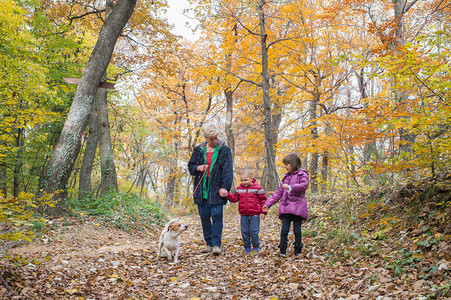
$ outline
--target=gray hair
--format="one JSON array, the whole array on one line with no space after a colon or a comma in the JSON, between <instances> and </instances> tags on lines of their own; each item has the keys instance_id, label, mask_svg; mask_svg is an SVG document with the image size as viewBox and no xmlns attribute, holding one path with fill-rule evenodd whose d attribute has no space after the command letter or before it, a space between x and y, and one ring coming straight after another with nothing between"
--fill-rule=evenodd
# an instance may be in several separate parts
<instances>
[{"instance_id":1,"label":"gray hair","mask_svg":"<svg viewBox=\"0 0 451 300\"><path fill-rule=\"evenodd\" d=\"M213 136L219 136L220 132L220 130L217 124L212 122L211 122L204 124L202 128L203 134L205 138L209 138Z\"/></svg>"}]
</instances>

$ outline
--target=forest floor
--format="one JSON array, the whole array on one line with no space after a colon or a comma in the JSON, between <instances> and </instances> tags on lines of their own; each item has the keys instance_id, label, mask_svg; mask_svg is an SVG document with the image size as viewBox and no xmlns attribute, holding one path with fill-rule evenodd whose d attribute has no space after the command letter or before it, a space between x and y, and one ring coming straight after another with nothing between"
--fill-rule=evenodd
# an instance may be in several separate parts
<instances>
[{"instance_id":1,"label":"forest floor","mask_svg":"<svg viewBox=\"0 0 451 300\"><path fill-rule=\"evenodd\" d=\"M178 264L171 264L165 259L157 256L157 247L160 227L145 234L128 232L105 226L88 217L54 219L43 234L32 243L11 249L6 260L0 261L1 273L11 291L0 283L0 298L9 299L248 299L450 299L450 270L451 266L449 224L449 209L436 218L417 219L417 225L411 226L404 221L396 222L397 226L380 227L380 221L376 231L364 223L366 217L374 220L376 216L362 216L356 221L363 230L356 232L355 227L343 228L348 231L340 241L340 232L331 228L340 226L334 223L327 214L328 207L322 199L310 202L311 219L303 224L303 253L295 258L292 245L286 257L279 257L278 250L280 224L274 209L261 224L261 254L244 255L239 225L240 220L236 205L231 205L225 210L222 252L220 256L199 253L204 246L199 218L195 216L183 216L180 221L190 226L182 236L182 246ZM427 228L443 220L448 221L432 232ZM419 217L425 210L426 205L418 213Z\"/></svg>"}]
</instances>

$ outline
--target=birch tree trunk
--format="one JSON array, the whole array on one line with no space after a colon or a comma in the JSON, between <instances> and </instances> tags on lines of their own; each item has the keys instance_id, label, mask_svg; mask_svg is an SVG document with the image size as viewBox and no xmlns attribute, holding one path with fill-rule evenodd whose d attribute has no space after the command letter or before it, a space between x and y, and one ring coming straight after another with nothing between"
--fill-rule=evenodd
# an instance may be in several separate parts
<instances>
[{"instance_id":1,"label":"birch tree trunk","mask_svg":"<svg viewBox=\"0 0 451 300\"><path fill-rule=\"evenodd\" d=\"M81 135L87 125L93 105L96 92L99 85L109 63L117 40L133 12L136 4L136 0L119 0L106 20L100 31L98 39L87 65L84 71L79 84L64 127L61 133L60 138L52 156L49 161L40 180L40 189L46 193L53 194L59 189L63 190L63 194L55 195L55 199L58 199L58 206L65 206L66 189L67 183L80 149L81 143Z\"/></svg>"}]
</instances>

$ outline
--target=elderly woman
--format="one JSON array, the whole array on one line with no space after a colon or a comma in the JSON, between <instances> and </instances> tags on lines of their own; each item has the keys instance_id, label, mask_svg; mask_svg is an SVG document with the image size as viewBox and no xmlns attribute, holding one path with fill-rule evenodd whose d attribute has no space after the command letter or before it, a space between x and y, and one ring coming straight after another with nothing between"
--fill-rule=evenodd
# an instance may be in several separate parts
<instances>
[{"instance_id":1,"label":"elderly woman","mask_svg":"<svg viewBox=\"0 0 451 300\"><path fill-rule=\"evenodd\" d=\"M198 187L193 194L194 203L198 205L198 210L201 222L206 247L201 251L204 253L212 253L215 255L221 255L221 242L223 226L223 207L227 202L226 198L231 187L233 179L233 168L231 150L224 142L218 139L219 129L216 124L210 123L204 125L202 129L205 140L199 145L195 147L188 163L188 167L190 174L195 176L194 183L194 188Z\"/></svg>"}]
</instances>

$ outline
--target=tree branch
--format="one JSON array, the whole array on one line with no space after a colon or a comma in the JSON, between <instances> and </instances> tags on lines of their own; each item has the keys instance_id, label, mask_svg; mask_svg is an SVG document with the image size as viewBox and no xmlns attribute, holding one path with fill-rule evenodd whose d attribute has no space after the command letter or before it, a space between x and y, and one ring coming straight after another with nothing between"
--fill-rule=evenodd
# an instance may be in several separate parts
<instances>
[{"instance_id":1,"label":"tree branch","mask_svg":"<svg viewBox=\"0 0 451 300\"><path fill-rule=\"evenodd\" d=\"M81 19L89 15L94 14L98 16L103 22L103 19L100 14L106 11L104 10L106 9L99 10L95 8L94 9L93 11L89 11L81 15L70 17L68 17L69 23L68 25L71 25L74 20Z\"/></svg>"}]
</instances>

